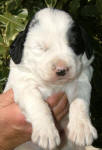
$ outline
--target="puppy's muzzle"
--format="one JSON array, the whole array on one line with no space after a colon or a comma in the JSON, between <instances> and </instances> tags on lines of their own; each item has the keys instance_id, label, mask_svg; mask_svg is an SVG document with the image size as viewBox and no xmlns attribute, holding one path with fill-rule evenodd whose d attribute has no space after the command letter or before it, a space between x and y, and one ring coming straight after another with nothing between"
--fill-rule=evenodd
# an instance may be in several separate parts
<instances>
[{"instance_id":1,"label":"puppy's muzzle","mask_svg":"<svg viewBox=\"0 0 102 150\"><path fill-rule=\"evenodd\" d=\"M58 61L57 63L53 64L53 68L52 66L53 70L57 76L64 76L68 73L69 69L66 64L66 63L62 61Z\"/></svg>"}]
</instances>

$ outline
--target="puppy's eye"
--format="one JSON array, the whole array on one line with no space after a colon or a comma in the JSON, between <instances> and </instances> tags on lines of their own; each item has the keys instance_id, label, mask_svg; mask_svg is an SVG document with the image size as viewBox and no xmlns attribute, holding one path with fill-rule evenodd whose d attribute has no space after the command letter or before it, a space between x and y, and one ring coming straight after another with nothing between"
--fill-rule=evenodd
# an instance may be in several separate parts
<instances>
[{"instance_id":1,"label":"puppy's eye","mask_svg":"<svg viewBox=\"0 0 102 150\"><path fill-rule=\"evenodd\" d=\"M39 44L38 46L40 50L45 51L45 52L48 51L49 47L45 44Z\"/></svg>"}]
</instances>

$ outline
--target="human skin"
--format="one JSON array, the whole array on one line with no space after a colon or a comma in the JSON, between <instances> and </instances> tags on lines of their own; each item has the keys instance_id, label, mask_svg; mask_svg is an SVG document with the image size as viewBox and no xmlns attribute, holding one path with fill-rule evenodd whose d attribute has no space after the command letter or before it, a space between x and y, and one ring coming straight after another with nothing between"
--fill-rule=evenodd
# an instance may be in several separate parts
<instances>
[{"instance_id":1,"label":"human skin","mask_svg":"<svg viewBox=\"0 0 102 150\"><path fill-rule=\"evenodd\" d=\"M27 122L24 116L21 112L20 108L18 106L14 101L14 97L13 90L11 89L6 92L0 95L0 150L12 150L19 145L24 143L25 142L30 140L32 131L32 127L30 123ZM68 101L66 96L64 93L60 92L61 93L57 93L48 98L46 101L49 105L54 116L56 124L63 118L68 111Z\"/></svg>"}]
</instances>

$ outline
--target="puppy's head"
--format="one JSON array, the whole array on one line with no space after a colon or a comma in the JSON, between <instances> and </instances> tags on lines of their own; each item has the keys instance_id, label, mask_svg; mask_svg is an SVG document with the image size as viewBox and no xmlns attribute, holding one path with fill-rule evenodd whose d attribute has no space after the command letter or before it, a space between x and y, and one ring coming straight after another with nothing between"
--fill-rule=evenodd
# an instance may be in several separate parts
<instances>
[{"instance_id":1,"label":"puppy's head","mask_svg":"<svg viewBox=\"0 0 102 150\"><path fill-rule=\"evenodd\" d=\"M92 49L90 45L89 39L84 29L74 22L72 18L66 13L62 11L54 9L47 8L38 12L32 20L27 26L25 30L19 34L14 42L12 43L10 53L11 57L15 64L22 64L23 67L27 67L31 69L31 71L35 73L39 77L43 80L47 82L57 82L64 81L64 82L72 80L80 73L83 66L82 59L84 55L87 62L90 59L92 55Z\"/></svg>"}]
</instances>

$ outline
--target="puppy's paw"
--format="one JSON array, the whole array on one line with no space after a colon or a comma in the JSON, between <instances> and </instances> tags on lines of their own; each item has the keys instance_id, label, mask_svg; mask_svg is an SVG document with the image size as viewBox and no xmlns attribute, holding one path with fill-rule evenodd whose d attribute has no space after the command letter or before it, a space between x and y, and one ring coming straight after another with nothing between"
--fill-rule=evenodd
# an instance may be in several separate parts
<instances>
[{"instance_id":1,"label":"puppy's paw","mask_svg":"<svg viewBox=\"0 0 102 150\"><path fill-rule=\"evenodd\" d=\"M54 124L50 124L50 125L43 126L43 124L41 128L34 128L34 132L32 134L32 141L37 144L41 147L45 149L53 149L60 144L60 139L59 134Z\"/></svg>"},{"instance_id":2,"label":"puppy's paw","mask_svg":"<svg viewBox=\"0 0 102 150\"><path fill-rule=\"evenodd\" d=\"M69 122L69 123L67 127L68 131L68 138L71 142L76 144L80 146L91 145L93 141L93 139L96 139L97 137L97 133L96 129L92 126L90 121L88 120L80 119L82 120L76 120L76 118L73 122L72 120L70 121Z\"/></svg>"}]
</instances>

